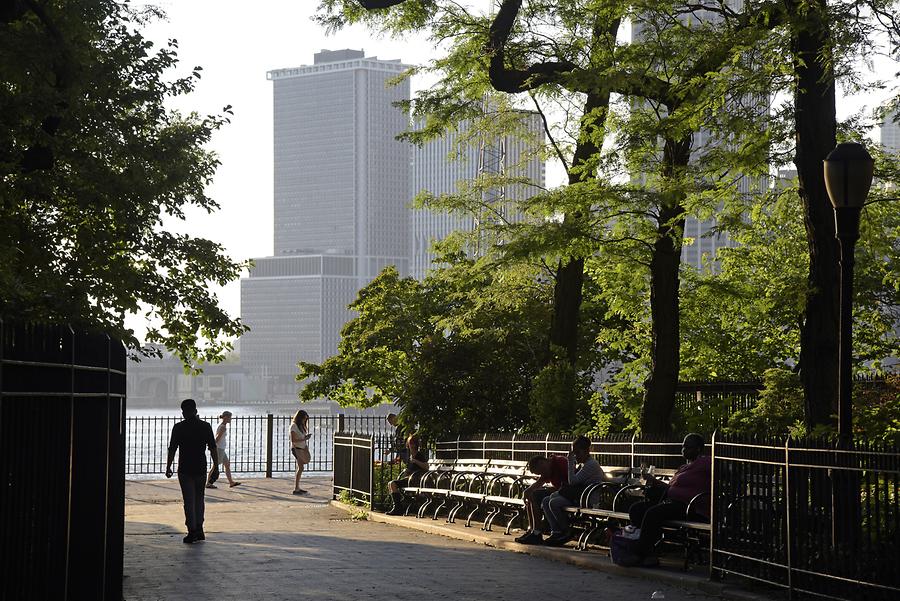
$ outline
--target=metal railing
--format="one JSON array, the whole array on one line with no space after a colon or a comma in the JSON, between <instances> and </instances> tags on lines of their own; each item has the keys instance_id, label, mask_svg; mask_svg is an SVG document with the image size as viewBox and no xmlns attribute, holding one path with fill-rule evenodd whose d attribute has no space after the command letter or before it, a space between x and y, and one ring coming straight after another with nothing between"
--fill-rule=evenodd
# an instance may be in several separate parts
<instances>
[{"instance_id":1,"label":"metal railing","mask_svg":"<svg viewBox=\"0 0 900 601\"><path fill-rule=\"evenodd\" d=\"M290 452L290 427L292 416L267 414L252 416L234 415L228 429L228 452L232 471L236 473L262 474L269 478L275 473L294 473L295 461ZM173 416L128 416L125 420L125 437L126 453L125 474L130 475L158 475L165 471L169 438L172 427L182 418ZM351 428L359 432L380 433L393 431L383 416L338 414L321 416L311 415L309 421L311 462L305 469L310 472L331 472L333 468L332 444L335 433ZM219 419L214 415L200 415L216 429Z\"/></svg>"},{"instance_id":2,"label":"metal railing","mask_svg":"<svg viewBox=\"0 0 900 601\"><path fill-rule=\"evenodd\" d=\"M526 461L534 455L567 454L575 437L554 435L514 434L484 434L484 435L437 442L434 446L436 458L451 459L498 459ZM601 465L631 467L639 467L642 463L665 469L675 469L684 462L681 453L681 440L676 441L628 434L616 434L592 441L591 452Z\"/></svg>"},{"instance_id":3,"label":"metal railing","mask_svg":"<svg viewBox=\"0 0 900 601\"><path fill-rule=\"evenodd\" d=\"M707 448L712 460L712 527L710 573L714 577L740 577L782 588L791 597L798 593L818 598L851 601L862 599L876 601L900 598L900 465L900 451L895 447L857 442L852 448L835 448L833 443L821 440L777 442L714 436ZM440 459L488 459L525 460L536 454L566 453L571 447L571 436L486 434L435 442L431 455ZM628 435L616 435L593 441L592 452L600 464L635 468L644 463L671 470L683 464L680 440L653 439ZM371 456L372 484L361 500L371 499L374 508L387 506L386 483L396 478L402 466L397 459L396 441L389 436L356 436L349 441L361 439L357 457ZM349 465L335 463L335 479L348 478ZM354 463L353 470L364 469Z\"/></svg>"},{"instance_id":4,"label":"metal railing","mask_svg":"<svg viewBox=\"0 0 900 601\"><path fill-rule=\"evenodd\" d=\"M900 478L900 453L897 448L860 442L849 448L835 448L833 444L819 440L793 441L756 441L736 439L718 439L714 441L712 574L735 574L786 589L789 594L800 593L826 599L900 599Z\"/></svg>"}]
</instances>

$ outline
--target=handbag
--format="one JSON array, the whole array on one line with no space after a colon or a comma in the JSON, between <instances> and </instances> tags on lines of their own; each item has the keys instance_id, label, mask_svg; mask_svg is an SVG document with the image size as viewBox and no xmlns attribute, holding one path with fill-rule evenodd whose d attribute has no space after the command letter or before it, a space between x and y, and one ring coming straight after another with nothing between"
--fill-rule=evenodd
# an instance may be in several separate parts
<instances>
[{"instance_id":1,"label":"handbag","mask_svg":"<svg viewBox=\"0 0 900 601\"><path fill-rule=\"evenodd\" d=\"M633 533L627 533L622 529L613 533L610 540L610 556L614 564L620 565L623 558L636 555L638 548L638 537Z\"/></svg>"},{"instance_id":2,"label":"handbag","mask_svg":"<svg viewBox=\"0 0 900 601\"><path fill-rule=\"evenodd\" d=\"M302 448L292 447L291 451L293 455L301 465L308 465L311 461L311 454L308 448Z\"/></svg>"}]
</instances>

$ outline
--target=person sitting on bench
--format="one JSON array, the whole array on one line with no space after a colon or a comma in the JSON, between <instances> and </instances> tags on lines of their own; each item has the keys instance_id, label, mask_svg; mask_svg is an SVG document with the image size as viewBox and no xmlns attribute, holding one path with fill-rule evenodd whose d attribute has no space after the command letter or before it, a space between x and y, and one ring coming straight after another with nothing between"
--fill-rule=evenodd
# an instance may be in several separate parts
<instances>
[{"instance_id":1,"label":"person sitting on bench","mask_svg":"<svg viewBox=\"0 0 900 601\"><path fill-rule=\"evenodd\" d=\"M534 474L538 474L539 478L523 492L523 496L528 524L528 528L523 535L515 539L517 543L528 544L538 544L542 542L541 520L543 516L541 509L543 500L568 482L568 462L566 456L554 455L547 457L540 454L530 458L528 462L528 471Z\"/></svg>"},{"instance_id":2,"label":"person sitting on bench","mask_svg":"<svg viewBox=\"0 0 900 601\"><path fill-rule=\"evenodd\" d=\"M418 486L422 476L428 469L428 461L427 454L424 450L420 450L420 439L415 433L407 436L406 445L408 452L405 459L406 466L397 479L389 482L389 489L393 505L386 515L400 515L404 513L403 496L401 489L410 486Z\"/></svg>"},{"instance_id":3,"label":"person sitting on bench","mask_svg":"<svg viewBox=\"0 0 900 601\"><path fill-rule=\"evenodd\" d=\"M705 442L699 434L691 433L684 438L682 446L682 455L688 462L679 468L668 484L663 483L651 476L646 476L649 487L646 494L650 499L633 504L629 512L631 524L640 528L640 534L633 553L626 555L620 563L625 566L648 565L658 565L658 559L652 555L652 550L661 537L663 523L669 520L687 520L688 503L699 494L710 491L711 473L711 459L703 453ZM692 509L701 517L709 518L709 498Z\"/></svg>"},{"instance_id":4,"label":"person sitting on bench","mask_svg":"<svg viewBox=\"0 0 900 601\"><path fill-rule=\"evenodd\" d=\"M562 546L571 539L566 508L578 504L581 494L587 486L605 481L607 477L598 462L590 456L591 440L584 436L580 436L573 442L572 451L568 454L567 461L568 483L542 500L543 513L551 529L551 535L542 543L549 546ZM576 470L576 464L582 465Z\"/></svg>"}]
</instances>

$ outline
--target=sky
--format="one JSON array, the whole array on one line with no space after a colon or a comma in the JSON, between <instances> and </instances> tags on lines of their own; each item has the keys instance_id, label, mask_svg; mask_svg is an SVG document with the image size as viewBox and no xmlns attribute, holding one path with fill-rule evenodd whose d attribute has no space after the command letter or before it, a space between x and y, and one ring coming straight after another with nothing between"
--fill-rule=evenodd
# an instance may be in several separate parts
<instances>
[{"instance_id":1,"label":"sky","mask_svg":"<svg viewBox=\"0 0 900 601\"><path fill-rule=\"evenodd\" d=\"M167 20L154 23L144 29L144 36L160 46L172 37L178 41L179 75L187 75L194 66L204 67L195 92L172 103L173 108L205 114L218 113L227 105L233 105L234 117L212 140L211 147L218 155L221 165L208 192L222 207L210 216L203 211L190 212L185 222L173 219L165 223L168 229L210 239L223 244L229 257L238 260L272 255L273 251L273 109L272 84L266 78L266 71L312 64L314 53L322 49L354 48L384 59L402 59L405 63L416 64L428 60L434 53L433 47L424 40L410 39L399 41L376 39L363 27L355 27L330 36L311 19L318 4L318 0L257 0L251 4L234 0L158 0L151 3L167 12ZM217 291L221 306L232 316L240 315L240 284L236 281ZM142 337L146 327L143 316L133 316L127 323Z\"/></svg>"},{"instance_id":2,"label":"sky","mask_svg":"<svg viewBox=\"0 0 900 601\"><path fill-rule=\"evenodd\" d=\"M170 38L178 39L179 75L187 75L195 65L203 67L202 76L194 92L172 103L173 108L205 114L218 113L227 105L232 105L234 114L232 121L216 134L210 145L222 163L208 192L222 208L211 216L201 211L189 212L186 221L170 220L164 225L169 229L220 242L230 257L239 260L272 255L273 250L273 109L272 84L266 78L266 71L313 63L313 53L322 49L363 48L367 55L387 59L400 59L407 64L421 64L436 56L437 50L425 39L407 38L399 41L386 38L375 38L363 27L349 28L330 36L311 19L318 5L318 0L256 0L252 5L234 0L157 0L151 3L167 12L167 19L150 24L143 32L146 37L161 47ZM216 291L221 305L232 317L240 315L240 282L236 281ZM845 116L873 98L842 99L839 106L840 117ZM126 323L142 338L146 327L143 316L131 316ZM548 184L562 177L548 164ZM414 78L412 84L413 94L426 82ZM137 1L134 5L151 4Z\"/></svg>"}]
</instances>

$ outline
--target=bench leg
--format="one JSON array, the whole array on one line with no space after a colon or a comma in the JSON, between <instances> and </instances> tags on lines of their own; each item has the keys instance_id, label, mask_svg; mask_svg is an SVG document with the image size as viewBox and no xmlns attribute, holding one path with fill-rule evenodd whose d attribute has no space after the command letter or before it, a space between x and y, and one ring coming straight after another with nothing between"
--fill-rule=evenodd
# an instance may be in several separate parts
<instances>
[{"instance_id":1,"label":"bench leg","mask_svg":"<svg viewBox=\"0 0 900 601\"><path fill-rule=\"evenodd\" d=\"M450 511L447 518L447 523L455 523L456 516L458 512L465 505L461 502L457 502L457 503Z\"/></svg>"},{"instance_id":2,"label":"bench leg","mask_svg":"<svg viewBox=\"0 0 900 601\"><path fill-rule=\"evenodd\" d=\"M504 534L509 535L511 534L511 529L513 524L516 520L521 518L522 511L514 511L512 518L508 522Z\"/></svg>"},{"instance_id":3,"label":"bench leg","mask_svg":"<svg viewBox=\"0 0 900 601\"><path fill-rule=\"evenodd\" d=\"M482 530L487 531L491 531L491 525L494 519L500 512L500 508L496 508L489 512L489 513L486 517L482 525Z\"/></svg>"},{"instance_id":4,"label":"bench leg","mask_svg":"<svg viewBox=\"0 0 900 601\"><path fill-rule=\"evenodd\" d=\"M470 512L467 518L465 526L467 527L471 527L471 523L474 516L480 508L477 504L476 504L475 508Z\"/></svg>"},{"instance_id":5,"label":"bench leg","mask_svg":"<svg viewBox=\"0 0 900 601\"><path fill-rule=\"evenodd\" d=\"M433 520L437 520L439 512L445 507L446 503L446 499L444 499L437 507L434 512L432 518Z\"/></svg>"},{"instance_id":6,"label":"bench leg","mask_svg":"<svg viewBox=\"0 0 900 601\"><path fill-rule=\"evenodd\" d=\"M419 508L416 515L417 518L422 518L429 505L433 502L433 498L428 498Z\"/></svg>"},{"instance_id":7,"label":"bench leg","mask_svg":"<svg viewBox=\"0 0 900 601\"><path fill-rule=\"evenodd\" d=\"M588 550L589 544L591 538L601 527L600 525L592 521L590 525L586 526L585 530L579 539L579 542L577 548L581 550Z\"/></svg>"}]
</instances>

